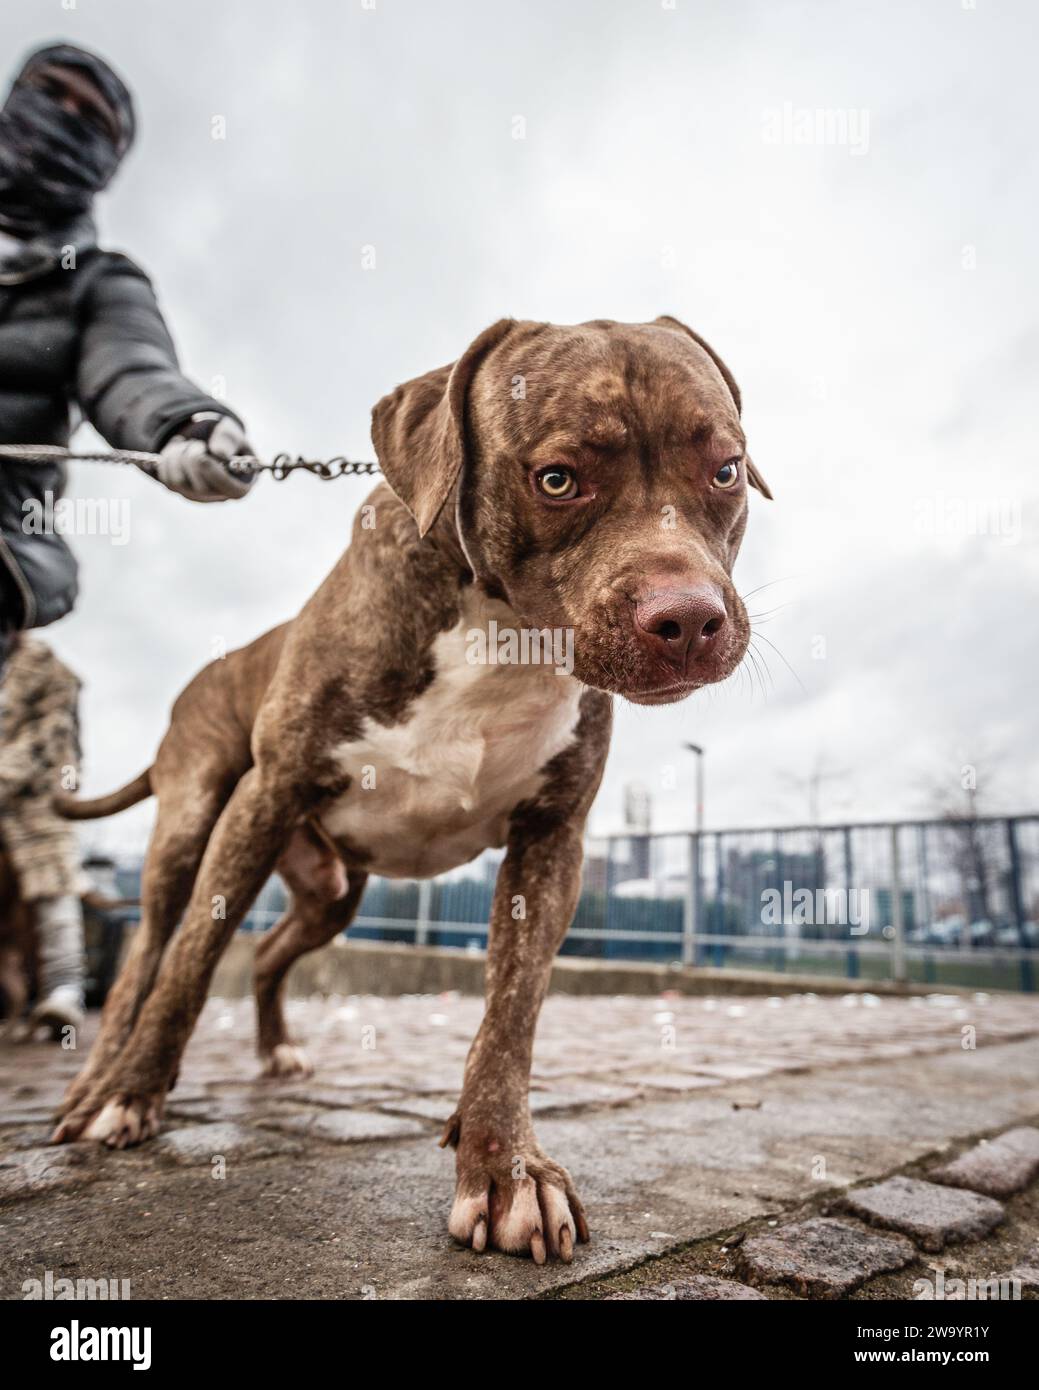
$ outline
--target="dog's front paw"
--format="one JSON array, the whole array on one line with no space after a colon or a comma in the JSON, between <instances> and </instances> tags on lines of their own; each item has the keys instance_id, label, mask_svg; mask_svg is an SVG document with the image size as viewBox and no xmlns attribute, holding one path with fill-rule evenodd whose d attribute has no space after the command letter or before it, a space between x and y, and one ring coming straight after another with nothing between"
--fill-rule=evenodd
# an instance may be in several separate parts
<instances>
[{"instance_id":1,"label":"dog's front paw","mask_svg":"<svg viewBox=\"0 0 1039 1390\"><path fill-rule=\"evenodd\" d=\"M98 1101L89 1099L65 1115L53 1133L50 1142L56 1144L73 1141L81 1138L105 1144L109 1148L121 1149L141 1143L158 1133L162 1114L162 1098L154 1096L120 1094Z\"/></svg>"},{"instance_id":2,"label":"dog's front paw","mask_svg":"<svg viewBox=\"0 0 1039 1390\"><path fill-rule=\"evenodd\" d=\"M536 1264L543 1265L549 1257L571 1263L575 1243L589 1241L588 1223L568 1171L545 1156L532 1134L520 1143L503 1143L492 1135L466 1126L456 1115L449 1121L443 1143L457 1142L457 1185L449 1222L449 1232L456 1240L479 1252L489 1247L511 1254L530 1255Z\"/></svg>"},{"instance_id":3,"label":"dog's front paw","mask_svg":"<svg viewBox=\"0 0 1039 1390\"><path fill-rule=\"evenodd\" d=\"M262 1058L262 1077L271 1079L292 1078L305 1078L313 1075L314 1068L306 1052L302 1047L287 1042L277 1045Z\"/></svg>"},{"instance_id":4,"label":"dog's front paw","mask_svg":"<svg viewBox=\"0 0 1039 1390\"><path fill-rule=\"evenodd\" d=\"M79 1109L92 1093L100 1076L98 1070L91 1065L89 1060L68 1086L62 1099L56 1110L56 1116L60 1119L68 1116Z\"/></svg>"}]
</instances>

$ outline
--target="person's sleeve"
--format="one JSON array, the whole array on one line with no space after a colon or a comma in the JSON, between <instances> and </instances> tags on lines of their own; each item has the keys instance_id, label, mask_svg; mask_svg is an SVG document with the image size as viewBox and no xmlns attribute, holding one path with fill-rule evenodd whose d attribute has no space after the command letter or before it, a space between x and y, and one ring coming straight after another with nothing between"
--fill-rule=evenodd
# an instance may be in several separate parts
<instances>
[{"instance_id":1,"label":"person's sleeve","mask_svg":"<svg viewBox=\"0 0 1039 1390\"><path fill-rule=\"evenodd\" d=\"M52 663L43 667L19 687L18 697L23 707L31 711L31 717L24 718L13 738L0 745L0 814L10 808L10 803L26 788L37 790L50 783L55 794L59 789L63 768L58 764L78 745L78 681L70 672Z\"/></svg>"},{"instance_id":2,"label":"person's sleeve","mask_svg":"<svg viewBox=\"0 0 1039 1390\"><path fill-rule=\"evenodd\" d=\"M181 424L198 411L212 411L241 421L227 406L204 393L181 373L174 346L150 282L143 272L126 257L102 252L104 260L91 278L80 312L81 323L80 352L76 377L77 396L87 418L113 447L157 453Z\"/></svg>"},{"instance_id":3,"label":"person's sleeve","mask_svg":"<svg viewBox=\"0 0 1039 1390\"><path fill-rule=\"evenodd\" d=\"M0 749L0 813L5 812L12 801L26 787L32 785L40 772L39 762L34 751L36 742L37 730L24 727L13 740Z\"/></svg>"}]
</instances>

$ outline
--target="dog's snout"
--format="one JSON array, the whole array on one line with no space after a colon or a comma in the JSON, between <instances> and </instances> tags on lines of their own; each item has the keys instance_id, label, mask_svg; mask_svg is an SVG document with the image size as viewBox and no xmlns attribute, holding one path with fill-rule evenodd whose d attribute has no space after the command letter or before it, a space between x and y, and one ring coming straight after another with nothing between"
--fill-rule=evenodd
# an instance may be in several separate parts
<instances>
[{"instance_id":1,"label":"dog's snout","mask_svg":"<svg viewBox=\"0 0 1039 1390\"><path fill-rule=\"evenodd\" d=\"M705 583L691 588L669 588L657 590L635 603L634 617L636 627L642 640L669 663L684 673L698 658L709 651L724 628L728 619L722 596L714 586Z\"/></svg>"}]
</instances>

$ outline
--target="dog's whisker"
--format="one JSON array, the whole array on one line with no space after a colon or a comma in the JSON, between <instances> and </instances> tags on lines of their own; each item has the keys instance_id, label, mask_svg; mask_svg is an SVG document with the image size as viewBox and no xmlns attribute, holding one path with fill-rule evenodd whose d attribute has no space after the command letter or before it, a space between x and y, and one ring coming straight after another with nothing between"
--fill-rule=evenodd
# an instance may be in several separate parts
<instances>
[{"instance_id":1,"label":"dog's whisker","mask_svg":"<svg viewBox=\"0 0 1039 1390\"><path fill-rule=\"evenodd\" d=\"M748 613L748 619L752 622L771 618L783 611L790 605L788 604L782 604L768 610L764 610L760 613Z\"/></svg>"},{"instance_id":2,"label":"dog's whisker","mask_svg":"<svg viewBox=\"0 0 1039 1390\"><path fill-rule=\"evenodd\" d=\"M745 685L752 701L754 694L754 688L753 679L750 672L750 665L746 653L733 675L740 677L738 689L742 693Z\"/></svg>"},{"instance_id":3,"label":"dog's whisker","mask_svg":"<svg viewBox=\"0 0 1039 1390\"><path fill-rule=\"evenodd\" d=\"M803 693L808 694L807 689L799 675L779 647L766 636L760 633L755 633L755 636L760 637L761 641L767 643L776 653L793 676Z\"/></svg>"},{"instance_id":4,"label":"dog's whisker","mask_svg":"<svg viewBox=\"0 0 1039 1390\"><path fill-rule=\"evenodd\" d=\"M748 647L748 654L760 688L763 700L767 703L769 691L765 678L767 676L770 685L774 686L768 666L761 654L755 651L752 647Z\"/></svg>"},{"instance_id":5,"label":"dog's whisker","mask_svg":"<svg viewBox=\"0 0 1039 1390\"><path fill-rule=\"evenodd\" d=\"M742 691L744 680L750 697L752 701L755 694L755 674L753 653L748 645L740 662L733 673L728 679L731 680L737 676L741 677L738 689Z\"/></svg>"},{"instance_id":6,"label":"dog's whisker","mask_svg":"<svg viewBox=\"0 0 1039 1390\"><path fill-rule=\"evenodd\" d=\"M764 652L759 651L755 653L762 665L766 679L767 679L770 691L775 692L775 679L770 665Z\"/></svg>"},{"instance_id":7,"label":"dog's whisker","mask_svg":"<svg viewBox=\"0 0 1039 1390\"><path fill-rule=\"evenodd\" d=\"M766 654L754 645L754 634L751 634L748 650L755 667L758 672L763 694L767 697L768 691L776 689L772 673Z\"/></svg>"},{"instance_id":8,"label":"dog's whisker","mask_svg":"<svg viewBox=\"0 0 1039 1390\"><path fill-rule=\"evenodd\" d=\"M741 599L744 603L751 597L767 588L799 577L797 574L793 574L770 581L760 585L744 594L739 595Z\"/></svg>"}]
</instances>

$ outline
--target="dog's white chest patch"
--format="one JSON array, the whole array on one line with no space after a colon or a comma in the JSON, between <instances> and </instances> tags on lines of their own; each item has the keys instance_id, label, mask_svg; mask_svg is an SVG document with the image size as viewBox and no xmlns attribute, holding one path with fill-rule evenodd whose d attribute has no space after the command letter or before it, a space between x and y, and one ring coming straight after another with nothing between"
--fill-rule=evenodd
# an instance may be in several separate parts
<instances>
[{"instance_id":1,"label":"dog's white chest patch","mask_svg":"<svg viewBox=\"0 0 1039 1390\"><path fill-rule=\"evenodd\" d=\"M457 626L439 636L434 645L435 677L398 724L385 725L366 719L361 737L337 746L333 755L352 780L349 789L321 817L326 832L365 853L370 871L393 877L422 877L444 872L472 859L485 848L505 844L509 814L518 803L538 792L543 766L571 742L577 722L582 685L552 665L496 664L472 660L480 646L472 635L495 622L499 633L518 626L518 618L506 604L473 594Z\"/></svg>"}]
</instances>

